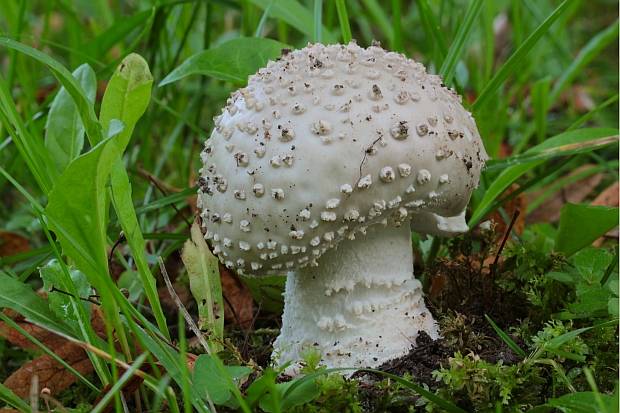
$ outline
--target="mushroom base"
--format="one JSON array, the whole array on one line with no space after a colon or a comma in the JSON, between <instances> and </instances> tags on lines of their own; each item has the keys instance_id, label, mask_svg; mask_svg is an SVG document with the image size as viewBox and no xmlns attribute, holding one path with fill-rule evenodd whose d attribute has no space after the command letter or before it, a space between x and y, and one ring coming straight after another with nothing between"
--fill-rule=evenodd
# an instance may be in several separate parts
<instances>
[{"instance_id":1,"label":"mushroom base","mask_svg":"<svg viewBox=\"0 0 620 413\"><path fill-rule=\"evenodd\" d=\"M438 328L431 314L425 306L421 283L413 276L413 258L409 225L398 228L374 225L366 234L353 241L347 240L340 243L338 247L324 254L319 261L319 267L308 267L296 272L289 273L286 284L285 303L281 332L274 344L273 360L279 365L290 361L294 363L288 373L297 373L298 362L310 351L319 351L322 356L322 363L329 367L376 367L387 361L408 354L421 330L434 339L438 337Z\"/></svg>"}]
</instances>

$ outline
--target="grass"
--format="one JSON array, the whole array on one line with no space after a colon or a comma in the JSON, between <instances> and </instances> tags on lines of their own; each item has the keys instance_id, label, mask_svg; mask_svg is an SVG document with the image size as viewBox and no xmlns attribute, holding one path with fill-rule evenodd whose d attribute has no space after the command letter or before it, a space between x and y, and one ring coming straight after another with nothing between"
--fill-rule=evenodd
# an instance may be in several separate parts
<instances>
[{"instance_id":1,"label":"grass","mask_svg":"<svg viewBox=\"0 0 620 413\"><path fill-rule=\"evenodd\" d=\"M618 180L618 25L616 5L606 2L559 1L397 0L249 0L90 2L4 0L0 5L0 224L0 307L13 311L0 314L4 325L23 334L34 350L21 349L0 332L0 367L0 381L40 354L53 358L76 380L65 396L53 393L52 411L62 411L59 405L75 411L326 411L438 411L580 411L578 405L611 413L618 386L617 330L618 304L617 238L589 245L617 225L617 206L564 205L557 223L530 223L527 218L586 177L597 176L598 182L579 202L586 204ZM414 240L414 248L426 261L416 270L430 288L429 301L445 335L424 357L414 352L401 363L409 369L378 373L367 386L321 369L307 359L306 375L284 383L277 379L279 372L247 354L269 354L270 343L261 335L278 328L279 282L249 280L257 305L254 326L240 334L231 321L219 334L204 335L200 349L192 345L195 334L175 308L165 307L167 293L158 262L169 268L174 287L192 282L179 255L188 238L201 148L229 94L284 47L301 48L309 41L346 42L352 39L367 47L374 39L421 62L459 92L475 118L491 159L470 202L468 220L473 233L453 240ZM50 330L84 348L92 369L84 374L56 355L53 345L30 328ZM493 213L500 225L510 222L512 202L531 202L520 209L526 224L509 236L504 251L496 251L502 236L477 226ZM0 385L0 402L21 412L43 407L52 400L38 397L25 401L16 394L23 390ZM502 255L492 279L474 261ZM472 290L456 304L448 292L463 294L457 285L466 281ZM3 246L25 238L28 247L15 252ZM213 313L185 301L192 315ZM96 331L91 318L101 311L103 327ZM195 274L213 274L207 259ZM486 354L494 348L506 348L502 357ZM94 393L81 400L78 385ZM205 298L220 289L207 284ZM429 358L429 374L417 369ZM449 279L438 291L439 279ZM200 354L211 348L223 351Z\"/></svg>"}]
</instances>

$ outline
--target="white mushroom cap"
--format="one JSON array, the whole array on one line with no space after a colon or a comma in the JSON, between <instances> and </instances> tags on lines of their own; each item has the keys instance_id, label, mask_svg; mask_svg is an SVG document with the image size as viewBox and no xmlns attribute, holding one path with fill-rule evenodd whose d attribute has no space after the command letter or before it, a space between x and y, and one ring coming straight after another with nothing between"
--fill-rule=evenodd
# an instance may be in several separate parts
<instances>
[{"instance_id":1,"label":"white mushroom cap","mask_svg":"<svg viewBox=\"0 0 620 413\"><path fill-rule=\"evenodd\" d=\"M462 105L458 94L444 86L439 76L427 74L423 65L396 53L374 46L364 49L353 43L346 45L312 45L287 53L249 78L248 86L233 93L221 115L215 119L215 128L203 151L198 205L208 238L223 264L240 271L257 275L292 270L314 263L324 252L376 224L399 225L412 220L412 229L443 236L465 231L464 212L487 156L472 116Z\"/></svg>"}]
</instances>

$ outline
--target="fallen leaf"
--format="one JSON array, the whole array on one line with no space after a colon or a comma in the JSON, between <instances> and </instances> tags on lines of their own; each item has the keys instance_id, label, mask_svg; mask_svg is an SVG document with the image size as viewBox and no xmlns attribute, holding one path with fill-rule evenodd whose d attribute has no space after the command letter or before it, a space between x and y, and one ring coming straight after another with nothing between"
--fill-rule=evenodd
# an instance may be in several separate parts
<instances>
[{"instance_id":1,"label":"fallen leaf","mask_svg":"<svg viewBox=\"0 0 620 413\"><path fill-rule=\"evenodd\" d=\"M38 378L38 387L43 388L49 388L51 397L55 395L69 387L79 379L75 376L49 355L44 354L24 364L7 378L3 384L20 397L25 398L29 396L32 380L35 374ZM21 328L40 341L68 364L83 375L89 374L94 370L87 353L80 346L26 321L23 317L11 312L5 311ZM39 350L39 348L24 336L4 323L0 323L0 336L16 346L30 350ZM96 333L105 338L105 323L101 312L98 307L93 306L91 318L92 325Z\"/></svg>"},{"instance_id":2,"label":"fallen leaf","mask_svg":"<svg viewBox=\"0 0 620 413\"><path fill-rule=\"evenodd\" d=\"M77 377L67 370L59 363L50 356L46 354L24 364L16 371L5 380L4 385L10 389L17 395L22 398L27 398L29 394L32 380L35 375L39 377L39 387L44 387L49 388L51 395L55 395L67 388L77 381ZM80 347L75 344L66 341L61 346L53 349L54 353L64 360L68 364L83 375L89 374L93 371L93 367L85 351Z\"/></svg>"},{"instance_id":3,"label":"fallen leaf","mask_svg":"<svg viewBox=\"0 0 620 413\"><path fill-rule=\"evenodd\" d=\"M13 255L29 251L30 249L29 243L28 239L17 233L8 231L0 230L0 257L4 257Z\"/></svg>"},{"instance_id":4,"label":"fallen leaf","mask_svg":"<svg viewBox=\"0 0 620 413\"><path fill-rule=\"evenodd\" d=\"M251 292L247 286L242 282L238 276L224 266L220 264L220 273L222 286L222 290L225 300L224 312L225 320L244 328L250 327L253 317L254 301Z\"/></svg>"},{"instance_id":5,"label":"fallen leaf","mask_svg":"<svg viewBox=\"0 0 620 413\"><path fill-rule=\"evenodd\" d=\"M527 223L533 223L540 222L553 223L559 220L562 207L567 203L580 203L587 197L602 180L603 174L597 173L574 182L558 190L555 194L527 216ZM568 177L577 175L588 169L592 168L595 165L587 164L579 167L566 176ZM528 197L531 202L550 187L546 187L541 190L534 192Z\"/></svg>"},{"instance_id":6,"label":"fallen leaf","mask_svg":"<svg viewBox=\"0 0 620 413\"><path fill-rule=\"evenodd\" d=\"M604 190L592 201L591 205L599 206L618 207L619 205L619 192L620 190L618 181L613 184Z\"/></svg>"},{"instance_id":7,"label":"fallen leaf","mask_svg":"<svg viewBox=\"0 0 620 413\"><path fill-rule=\"evenodd\" d=\"M592 201L591 205L598 206L619 207L619 183L618 181L613 184L605 189ZM593 246L597 247L601 247L606 237L609 238L618 238L619 236L618 228L616 228L611 230L602 237L593 242Z\"/></svg>"}]
</instances>

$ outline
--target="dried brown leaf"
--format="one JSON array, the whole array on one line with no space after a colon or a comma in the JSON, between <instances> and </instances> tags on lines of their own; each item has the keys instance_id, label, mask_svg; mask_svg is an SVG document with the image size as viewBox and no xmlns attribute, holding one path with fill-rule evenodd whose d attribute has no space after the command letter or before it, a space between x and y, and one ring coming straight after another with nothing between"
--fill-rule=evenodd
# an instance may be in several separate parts
<instances>
[{"instance_id":1,"label":"dried brown leaf","mask_svg":"<svg viewBox=\"0 0 620 413\"><path fill-rule=\"evenodd\" d=\"M38 375L39 385L40 388L48 388L51 395L55 395L64 390L77 381L77 377L67 370L49 355L43 355L33 360L27 362L5 380L4 385L10 389L17 395L22 398L28 397L33 377ZM85 351L80 347L72 343L66 341L62 346L52 349L57 355L83 375L89 374L93 371L93 367Z\"/></svg>"},{"instance_id":2,"label":"dried brown leaf","mask_svg":"<svg viewBox=\"0 0 620 413\"><path fill-rule=\"evenodd\" d=\"M226 320L242 327L249 327L253 318L253 313L254 301L250 291L243 283L238 276L222 265L219 266L222 286L222 292L225 299L225 309L224 316Z\"/></svg>"},{"instance_id":3,"label":"dried brown leaf","mask_svg":"<svg viewBox=\"0 0 620 413\"><path fill-rule=\"evenodd\" d=\"M591 204L597 206L619 207L619 192L620 190L618 181L613 184L604 190L595 198Z\"/></svg>"},{"instance_id":4,"label":"dried brown leaf","mask_svg":"<svg viewBox=\"0 0 620 413\"><path fill-rule=\"evenodd\" d=\"M568 202L573 203L577 203L581 202L588 197L588 196L601 181L603 176L602 174L593 174L566 186L557 192L543 204L538 208L530 213L527 218L527 223L546 222L551 223L559 220L562 207ZM567 176L577 175L588 169L592 168L595 165L587 164L576 169ZM532 194L530 199L534 199L543 192L546 188Z\"/></svg>"},{"instance_id":5,"label":"dried brown leaf","mask_svg":"<svg viewBox=\"0 0 620 413\"><path fill-rule=\"evenodd\" d=\"M28 239L17 233L8 231L0 230L0 257L4 257L14 255L20 253L26 252L30 250L29 242Z\"/></svg>"}]
</instances>

